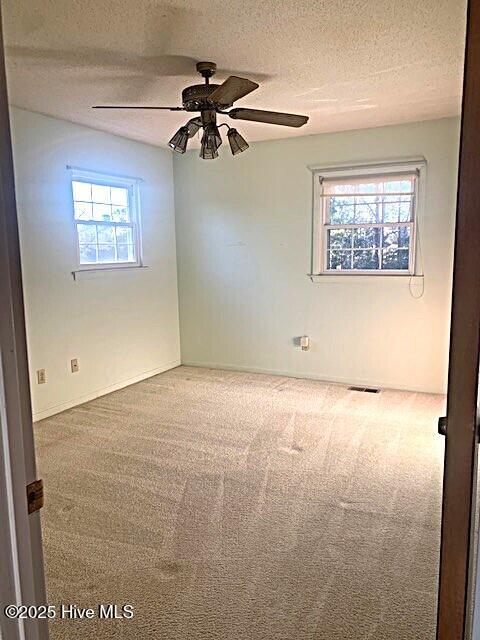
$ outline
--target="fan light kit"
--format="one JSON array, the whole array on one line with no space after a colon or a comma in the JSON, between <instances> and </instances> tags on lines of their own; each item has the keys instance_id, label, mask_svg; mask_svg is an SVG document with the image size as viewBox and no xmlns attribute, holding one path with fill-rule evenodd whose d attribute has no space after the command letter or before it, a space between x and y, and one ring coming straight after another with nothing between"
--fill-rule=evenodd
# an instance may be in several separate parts
<instances>
[{"instance_id":1,"label":"fan light kit","mask_svg":"<svg viewBox=\"0 0 480 640\"><path fill-rule=\"evenodd\" d=\"M231 108L234 102L250 93L260 86L255 82L235 76L230 76L221 84L210 84L210 78L216 73L216 64L211 62L198 62L196 68L205 80L205 84L197 84L185 88L182 93L182 107L131 106L100 105L92 108L99 109L141 109L200 112L200 115L192 118L175 133L168 144L173 150L181 154L185 153L189 139L193 137L202 129L200 157L204 159L213 159L218 157L218 149L222 143L219 129L224 126L228 129L227 136L232 154L236 155L246 150L249 145L236 128L231 127L226 123L217 124L217 114L226 115L233 119L259 122L294 127L300 127L307 123L309 117L301 115L244 108Z\"/></svg>"}]
</instances>

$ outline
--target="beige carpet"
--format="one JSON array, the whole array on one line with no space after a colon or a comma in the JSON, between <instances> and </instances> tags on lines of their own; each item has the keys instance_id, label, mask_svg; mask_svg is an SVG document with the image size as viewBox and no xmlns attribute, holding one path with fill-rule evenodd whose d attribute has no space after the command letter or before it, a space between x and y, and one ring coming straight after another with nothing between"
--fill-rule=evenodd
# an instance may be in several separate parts
<instances>
[{"instance_id":1,"label":"beige carpet","mask_svg":"<svg viewBox=\"0 0 480 640\"><path fill-rule=\"evenodd\" d=\"M54 621L53 639L272 640L430 640L434 638L440 516L443 439L436 435L436 419L444 410L441 396L385 391L377 395L349 391L344 387L309 380L180 367L36 424L39 467L47 489L43 517L49 602L93 606L100 601L135 605L134 620Z\"/></svg>"}]
</instances>

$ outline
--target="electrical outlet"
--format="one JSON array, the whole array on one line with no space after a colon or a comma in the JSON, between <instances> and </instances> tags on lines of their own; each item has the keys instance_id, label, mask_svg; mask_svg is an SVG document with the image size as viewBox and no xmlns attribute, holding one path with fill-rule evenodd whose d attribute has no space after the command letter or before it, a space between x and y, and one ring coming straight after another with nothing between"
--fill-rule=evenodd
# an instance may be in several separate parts
<instances>
[{"instance_id":1,"label":"electrical outlet","mask_svg":"<svg viewBox=\"0 0 480 640\"><path fill-rule=\"evenodd\" d=\"M79 371L79 367L78 360L79 359L75 358L71 360L71 372L74 373Z\"/></svg>"},{"instance_id":2,"label":"electrical outlet","mask_svg":"<svg viewBox=\"0 0 480 640\"><path fill-rule=\"evenodd\" d=\"M40 384L45 384L46 382L46 370L44 369L39 369L41 370L37 370L36 375L37 373L37 383Z\"/></svg>"},{"instance_id":3,"label":"electrical outlet","mask_svg":"<svg viewBox=\"0 0 480 640\"><path fill-rule=\"evenodd\" d=\"M303 351L306 351L310 349L310 340L308 336L301 336L300 339L300 345Z\"/></svg>"}]
</instances>

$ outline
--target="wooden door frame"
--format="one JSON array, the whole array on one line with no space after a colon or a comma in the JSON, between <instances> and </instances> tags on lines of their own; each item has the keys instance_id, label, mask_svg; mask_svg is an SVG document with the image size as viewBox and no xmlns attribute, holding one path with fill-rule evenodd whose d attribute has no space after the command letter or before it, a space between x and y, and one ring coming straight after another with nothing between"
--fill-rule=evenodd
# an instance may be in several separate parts
<instances>
[{"instance_id":1,"label":"wooden door frame","mask_svg":"<svg viewBox=\"0 0 480 640\"><path fill-rule=\"evenodd\" d=\"M469 632L469 594L473 588L471 582L472 542L477 454L477 411L480 340L480 0L470 0L468 8L463 100L458 184L449 368L449 378L447 404L445 465L444 470L441 549L437 631L437 640L467 640Z\"/></svg>"},{"instance_id":2,"label":"wooden door frame","mask_svg":"<svg viewBox=\"0 0 480 640\"><path fill-rule=\"evenodd\" d=\"M477 397L480 342L480 24L480 0L470 0L468 9L466 50L455 245L454 286L453 292L443 505L437 640L464 640L468 629L468 598L470 589L471 539L477 444ZM35 480L34 452L20 259L7 96L2 44L0 40L0 296L3 304L0 316L1 375L0 382L1 425L4 443L8 444L8 456L3 447L0 480L11 488L10 513L11 528L0 528L0 532L15 537L16 543L11 555L12 567L11 576L15 575L14 593L25 602L45 602L39 514L26 515L25 483ZM30 639L46 637L46 630L33 623L25 627L23 637Z\"/></svg>"},{"instance_id":3,"label":"wooden door frame","mask_svg":"<svg viewBox=\"0 0 480 640\"><path fill-rule=\"evenodd\" d=\"M0 301L0 463L0 551L2 555L0 574L0 628L5 640L44 640L48 638L47 621L33 620L9 620L2 609L9 604L42 604L46 601L39 511L28 515L26 485L36 479L35 458L28 366L23 294L11 140L0 7Z\"/></svg>"}]
</instances>

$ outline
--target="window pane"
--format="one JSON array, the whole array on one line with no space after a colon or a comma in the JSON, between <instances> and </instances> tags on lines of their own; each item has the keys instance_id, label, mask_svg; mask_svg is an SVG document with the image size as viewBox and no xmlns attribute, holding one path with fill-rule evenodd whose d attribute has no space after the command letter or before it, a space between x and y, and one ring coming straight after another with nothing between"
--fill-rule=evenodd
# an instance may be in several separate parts
<instances>
[{"instance_id":1,"label":"window pane","mask_svg":"<svg viewBox=\"0 0 480 640\"><path fill-rule=\"evenodd\" d=\"M411 221L413 218L413 213L412 209L413 199L410 197L401 197L400 208L400 214L399 221L404 222Z\"/></svg>"},{"instance_id":2,"label":"window pane","mask_svg":"<svg viewBox=\"0 0 480 640\"><path fill-rule=\"evenodd\" d=\"M382 230L383 237L382 244L385 247L391 247L395 248L398 247L399 241L399 227L384 227Z\"/></svg>"},{"instance_id":3,"label":"window pane","mask_svg":"<svg viewBox=\"0 0 480 640\"><path fill-rule=\"evenodd\" d=\"M117 247L117 253L118 261L133 262L136 260L135 255L135 249L134 245L130 244L118 244Z\"/></svg>"},{"instance_id":4,"label":"window pane","mask_svg":"<svg viewBox=\"0 0 480 640\"><path fill-rule=\"evenodd\" d=\"M392 202L384 202L383 207L383 222L396 222L400 221L400 202L396 201Z\"/></svg>"},{"instance_id":5,"label":"window pane","mask_svg":"<svg viewBox=\"0 0 480 640\"><path fill-rule=\"evenodd\" d=\"M114 205L112 207L112 220L118 222L130 222L129 211L128 207L122 207Z\"/></svg>"},{"instance_id":6,"label":"window pane","mask_svg":"<svg viewBox=\"0 0 480 640\"><path fill-rule=\"evenodd\" d=\"M410 244L410 227L399 227L398 232L399 230L399 247L408 248Z\"/></svg>"},{"instance_id":7,"label":"window pane","mask_svg":"<svg viewBox=\"0 0 480 640\"><path fill-rule=\"evenodd\" d=\"M354 248L375 248L380 247L380 229L372 227L373 228L362 228L354 229Z\"/></svg>"},{"instance_id":8,"label":"window pane","mask_svg":"<svg viewBox=\"0 0 480 640\"><path fill-rule=\"evenodd\" d=\"M379 250L369 250L371 251L363 250L355 250L353 253L353 269L367 270L366 269L370 270L379 268Z\"/></svg>"},{"instance_id":9,"label":"window pane","mask_svg":"<svg viewBox=\"0 0 480 640\"><path fill-rule=\"evenodd\" d=\"M78 240L80 244L96 244L97 240L96 239L96 225L77 224Z\"/></svg>"},{"instance_id":10,"label":"window pane","mask_svg":"<svg viewBox=\"0 0 480 640\"><path fill-rule=\"evenodd\" d=\"M123 188L111 187L111 203L125 207L128 206L128 188Z\"/></svg>"},{"instance_id":11,"label":"window pane","mask_svg":"<svg viewBox=\"0 0 480 640\"><path fill-rule=\"evenodd\" d=\"M92 220L92 203L76 202L74 204L74 215L76 219L81 220Z\"/></svg>"},{"instance_id":12,"label":"window pane","mask_svg":"<svg viewBox=\"0 0 480 640\"><path fill-rule=\"evenodd\" d=\"M399 247L408 248L410 243L410 227L384 227L382 231L383 231L383 247L395 248Z\"/></svg>"},{"instance_id":13,"label":"window pane","mask_svg":"<svg viewBox=\"0 0 480 640\"><path fill-rule=\"evenodd\" d=\"M403 176L395 175L380 177L375 176L358 178L353 177L344 179L334 180L326 179L323 183L323 191L325 195L340 195L363 194L402 193L410 193L414 191L415 177L413 174Z\"/></svg>"},{"instance_id":14,"label":"window pane","mask_svg":"<svg viewBox=\"0 0 480 640\"><path fill-rule=\"evenodd\" d=\"M83 201L91 201L91 184L77 181L72 181L73 199Z\"/></svg>"},{"instance_id":15,"label":"window pane","mask_svg":"<svg viewBox=\"0 0 480 640\"><path fill-rule=\"evenodd\" d=\"M354 179L348 182L335 184L336 183L327 183L326 187L324 192L328 194L341 195L346 195L358 193L361 194L374 194L383 191L383 182L369 181L364 179L359 182Z\"/></svg>"},{"instance_id":16,"label":"window pane","mask_svg":"<svg viewBox=\"0 0 480 640\"><path fill-rule=\"evenodd\" d=\"M95 244L79 244L80 264L94 263L98 262L97 261L97 248Z\"/></svg>"},{"instance_id":17,"label":"window pane","mask_svg":"<svg viewBox=\"0 0 480 640\"><path fill-rule=\"evenodd\" d=\"M337 194L350 194L355 192L356 187L351 184L346 183L344 184L333 184L328 186L327 191L328 193Z\"/></svg>"},{"instance_id":18,"label":"window pane","mask_svg":"<svg viewBox=\"0 0 480 640\"><path fill-rule=\"evenodd\" d=\"M98 242L100 244L115 244L115 231L113 226L99 225L97 226Z\"/></svg>"},{"instance_id":19,"label":"window pane","mask_svg":"<svg viewBox=\"0 0 480 640\"><path fill-rule=\"evenodd\" d=\"M392 197L385 197L383 207L383 222L406 222L411 220L411 201L410 197L402 197L399 199L397 195Z\"/></svg>"},{"instance_id":20,"label":"window pane","mask_svg":"<svg viewBox=\"0 0 480 640\"><path fill-rule=\"evenodd\" d=\"M333 250L327 252L327 262L329 270L343 270L352 268L352 252L349 250Z\"/></svg>"},{"instance_id":21,"label":"window pane","mask_svg":"<svg viewBox=\"0 0 480 640\"><path fill-rule=\"evenodd\" d=\"M389 248L383 250L383 257L382 261L383 265L383 269L387 270L391 269L404 270L408 270L409 264L409 249L401 249Z\"/></svg>"},{"instance_id":22,"label":"window pane","mask_svg":"<svg viewBox=\"0 0 480 640\"><path fill-rule=\"evenodd\" d=\"M111 203L110 188L111 187L102 185L92 184L92 198L93 202L98 203Z\"/></svg>"},{"instance_id":23,"label":"window pane","mask_svg":"<svg viewBox=\"0 0 480 640\"><path fill-rule=\"evenodd\" d=\"M352 229L340 229L338 230L328 230L328 248L352 248Z\"/></svg>"},{"instance_id":24,"label":"window pane","mask_svg":"<svg viewBox=\"0 0 480 640\"><path fill-rule=\"evenodd\" d=\"M116 227L116 240L117 244L133 244L133 229L130 227Z\"/></svg>"},{"instance_id":25,"label":"window pane","mask_svg":"<svg viewBox=\"0 0 480 640\"><path fill-rule=\"evenodd\" d=\"M355 222L360 224L371 223L379 222L379 212L377 208L376 202L374 200L369 202L369 199L363 198L356 198L355 217Z\"/></svg>"},{"instance_id":26,"label":"window pane","mask_svg":"<svg viewBox=\"0 0 480 640\"><path fill-rule=\"evenodd\" d=\"M393 181L385 181L385 192L392 192L396 193L401 192L413 192L413 182L410 180L397 180Z\"/></svg>"},{"instance_id":27,"label":"window pane","mask_svg":"<svg viewBox=\"0 0 480 640\"><path fill-rule=\"evenodd\" d=\"M102 219L107 221L111 219L111 205L99 204L93 204L93 219L101 221Z\"/></svg>"},{"instance_id":28,"label":"window pane","mask_svg":"<svg viewBox=\"0 0 480 640\"><path fill-rule=\"evenodd\" d=\"M331 224L349 224L354 222L354 197L331 197L329 203L329 219Z\"/></svg>"},{"instance_id":29,"label":"window pane","mask_svg":"<svg viewBox=\"0 0 480 640\"><path fill-rule=\"evenodd\" d=\"M115 262L115 245L98 244L98 262Z\"/></svg>"},{"instance_id":30,"label":"window pane","mask_svg":"<svg viewBox=\"0 0 480 640\"><path fill-rule=\"evenodd\" d=\"M368 182L364 183L359 183L359 184L355 186L355 190L359 193L365 194L366 193L376 193L378 190L379 185L375 183L369 182L371 183Z\"/></svg>"}]
</instances>

